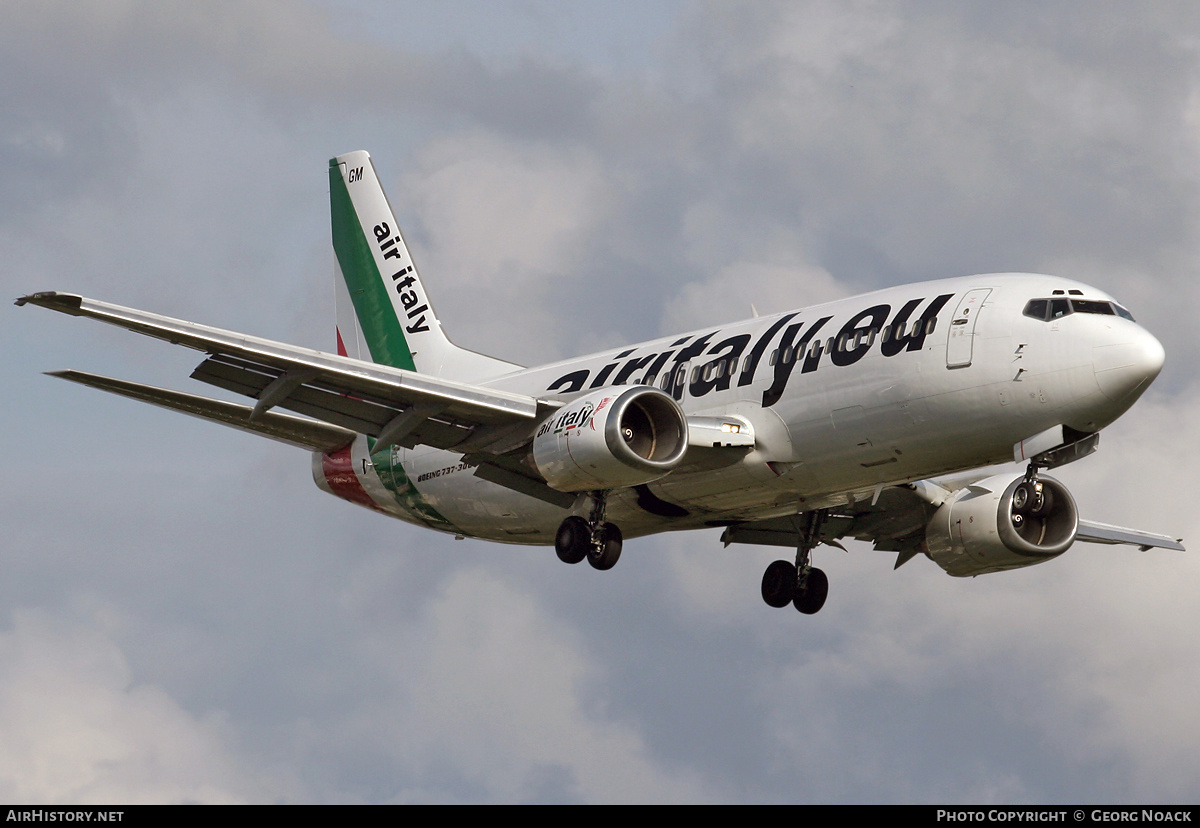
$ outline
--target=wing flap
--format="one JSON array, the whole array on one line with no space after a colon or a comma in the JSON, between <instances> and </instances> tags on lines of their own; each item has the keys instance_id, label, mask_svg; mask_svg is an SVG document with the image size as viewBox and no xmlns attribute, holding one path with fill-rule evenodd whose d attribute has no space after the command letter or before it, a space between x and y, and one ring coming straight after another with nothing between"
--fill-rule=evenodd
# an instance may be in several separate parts
<instances>
[{"instance_id":1,"label":"wing flap","mask_svg":"<svg viewBox=\"0 0 1200 828\"><path fill-rule=\"evenodd\" d=\"M347 445L355 438L355 432L330 424L279 412L268 412L252 420L253 407L74 370L51 372L49 375L233 427L312 451L333 452Z\"/></svg>"},{"instance_id":2,"label":"wing flap","mask_svg":"<svg viewBox=\"0 0 1200 828\"><path fill-rule=\"evenodd\" d=\"M302 384L277 403L281 407L360 433L379 438L386 427L404 412L422 409L420 404L403 409L328 391L314 385ZM237 365L223 359L211 358L201 363L192 374L193 378L235 393L257 398L278 379L274 375L255 370L251 367ZM426 416L401 438L392 441L410 448L419 443L440 448L450 448L462 442L472 433L471 426L436 420Z\"/></svg>"}]
</instances>

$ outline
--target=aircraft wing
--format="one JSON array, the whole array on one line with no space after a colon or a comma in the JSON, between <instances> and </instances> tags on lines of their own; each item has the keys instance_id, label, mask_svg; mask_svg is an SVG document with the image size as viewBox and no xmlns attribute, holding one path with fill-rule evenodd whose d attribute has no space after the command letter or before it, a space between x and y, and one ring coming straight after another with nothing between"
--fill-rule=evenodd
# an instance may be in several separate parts
<instances>
[{"instance_id":1,"label":"aircraft wing","mask_svg":"<svg viewBox=\"0 0 1200 828\"><path fill-rule=\"evenodd\" d=\"M876 550L897 552L896 569L924 550L925 532L942 496L950 492L937 483L923 481L916 484L884 488L874 503L858 502L839 510L831 510L819 533L820 542L838 546L838 539L846 537L873 543ZM804 528L804 520L797 515L736 524L725 529L722 540L725 544L742 543L798 548ZM1076 540L1094 543L1135 545L1142 549L1159 548L1184 551L1184 545L1169 536L1079 519Z\"/></svg>"},{"instance_id":2,"label":"aircraft wing","mask_svg":"<svg viewBox=\"0 0 1200 828\"><path fill-rule=\"evenodd\" d=\"M884 487L873 504L866 501L830 511L819 532L819 540L826 544L840 546L837 540L847 537L874 543L876 550L899 552L897 567L922 551L924 531L937 507L924 495L923 489L904 486ZM804 529L804 520L799 516L787 516L737 524L727 527L722 536L723 544L740 543L798 548Z\"/></svg>"},{"instance_id":3,"label":"aircraft wing","mask_svg":"<svg viewBox=\"0 0 1200 828\"><path fill-rule=\"evenodd\" d=\"M1112 544L1128 544L1137 546L1143 551L1153 548L1161 548L1179 551L1186 551L1181 542L1166 535L1135 530L1081 519L1079 522L1077 540L1095 543Z\"/></svg>"},{"instance_id":4,"label":"aircraft wing","mask_svg":"<svg viewBox=\"0 0 1200 828\"><path fill-rule=\"evenodd\" d=\"M467 451L502 452L522 442L532 427L559 405L527 396L457 382L179 320L69 294L46 292L20 297L16 305L32 304L75 316L85 316L209 354L192 374L193 378L256 399L254 406L242 406L79 372L59 372L56 376L319 450L359 433L375 437L378 444L423 445ZM303 419L271 412L276 405L320 421L308 427Z\"/></svg>"}]
</instances>

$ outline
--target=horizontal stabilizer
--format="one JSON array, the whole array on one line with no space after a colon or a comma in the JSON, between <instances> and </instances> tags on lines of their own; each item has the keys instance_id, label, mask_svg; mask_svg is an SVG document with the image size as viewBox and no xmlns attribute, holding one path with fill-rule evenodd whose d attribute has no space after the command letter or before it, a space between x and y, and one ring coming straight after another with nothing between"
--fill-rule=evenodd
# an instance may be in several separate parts
<instances>
[{"instance_id":1,"label":"horizontal stabilizer","mask_svg":"<svg viewBox=\"0 0 1200 828\"><path fill-rule=\"evenodd\" d=\"M265 412L254 418L253 407L73 370L48 372L53 376L237 428L299 447L328 453L348 445L355 436L355 432L336 426L285 413Z\"/></svg>"}]
</instances>

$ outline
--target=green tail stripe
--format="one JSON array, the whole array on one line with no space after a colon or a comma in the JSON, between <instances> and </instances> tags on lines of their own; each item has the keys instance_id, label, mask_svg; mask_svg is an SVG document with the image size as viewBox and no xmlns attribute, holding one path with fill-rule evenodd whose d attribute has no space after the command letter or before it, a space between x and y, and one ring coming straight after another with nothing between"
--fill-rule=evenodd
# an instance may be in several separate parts
<instances>
[{"instance_id":1,"label":"green tail stripe","mask_svg":"<svg viewBox=\"0 0 1200 828\"><path fill-rule=\"evenodd\" d=\"M356 315L374 362L415 371L413 358L384 282L336 161L331 161L329 170L333 247L355 309Z\"/></svg>"}]
</instances>

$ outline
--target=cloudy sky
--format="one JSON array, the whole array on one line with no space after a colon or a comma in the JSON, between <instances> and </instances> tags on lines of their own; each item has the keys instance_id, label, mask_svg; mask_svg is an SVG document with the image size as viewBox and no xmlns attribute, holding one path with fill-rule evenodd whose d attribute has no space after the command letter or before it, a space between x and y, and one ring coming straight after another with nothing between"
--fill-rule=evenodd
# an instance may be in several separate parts
<instances>
[{"instance_id":1,"label":"cloudy sky","mask_svg":"<svg viewBox=\"0 0 1200 828\"><path fill-rule=\"evenodd\" d=\"M1197 307L1200 299L1200 9L1195 3L787 2L402 2L267 0L195 3L6 1L0 7L0 277L9 297L52 288L314 347L333 347L326 159L353 149L370 150L445 323L457 343L529 364L708 324L923 279L1011 269L1057 273L1111 291L1166 345L1167 368L1143 401L1103 435L1100 453L1060 472L1090 518L1200 539L1194 495L1200 458ZM1200 798L1196 554L1080 546L1043 567L960 582L922 558L893 573L891 556L859 545L818 555L833 584L826 608L814 618L764 607L757 592L771 549L721 548L716 531L634 540L612 573L559 565L551 550L454 541L348 505L315 489L304 452L41 376L68 367L210 393L187 378L197 355L84 320L9 306L0 325L6 395L0 512L0 800L35 802L1193 802Z\"/></svg>"}]
</instances>

